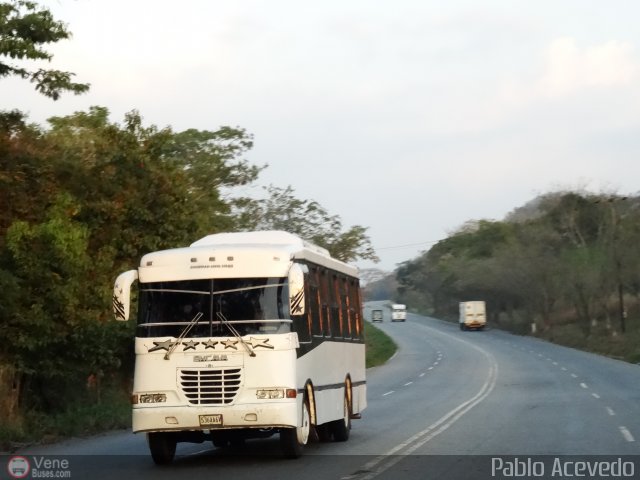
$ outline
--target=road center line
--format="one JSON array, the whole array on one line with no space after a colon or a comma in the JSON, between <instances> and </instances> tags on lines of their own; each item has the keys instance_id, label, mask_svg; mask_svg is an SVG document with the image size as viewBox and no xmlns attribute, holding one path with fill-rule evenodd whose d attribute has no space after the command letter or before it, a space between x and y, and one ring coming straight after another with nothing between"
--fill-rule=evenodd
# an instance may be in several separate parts
<instances>
[{"instance_id":1,"label":"road center line","mask_svg":"<svg viewBox=\"0 0 640 480\"><path fill-rule=\"evenodd\" d=\"M385 396L395 393L394 391L390 391L385 393L381 396Z\"/></svg>"},{"instance_id":2,"label":"road center line","mask_svg":"<svg viewBox=\"0 0 640 480\"><path fill-rule=\"evenodd\" d=\"M425 376L425 372L423 372L418 376L420 377L424 377Z\"/></svg>"},{"instance_id":3,"label":"road center line","mask_svg":"<svg viewBox=\"0 0 640 480\"><path fill-rule=\"evenodd\" d=\"M404 386L408 386L414 383L411 381L408 382L404 384Z\"/></svg>"},{"instance_id":4,"label":"road center line","mask_svg":"<svg viewBox=\"0 0 640 480\"><path fill-rule=\"evenodd\" d=\"M610 407L606 407L606 409L608 413L610 416L614 416L616 415L615 411L611 408Z\"/></svg>"},{"instance_id":5,"label":"road center line","mask_svg":"<svg viewBox=\"0 0 640 480\"><path fill-rule=\"evenodd\" d=\"M572 373L571 372L571 376L574 378L578 378L578 376L576 374Z\"/></svg>"},{"instance_id":6,"label":"road center line","mask_svg":"<svg viewBox=\"0 0 640 480\"><path fill-rule=\"evenodd\" d=\"M596 393L592 393L592 396L597 399L598 399L602 398Z\"/></svg>"}]
</instances>

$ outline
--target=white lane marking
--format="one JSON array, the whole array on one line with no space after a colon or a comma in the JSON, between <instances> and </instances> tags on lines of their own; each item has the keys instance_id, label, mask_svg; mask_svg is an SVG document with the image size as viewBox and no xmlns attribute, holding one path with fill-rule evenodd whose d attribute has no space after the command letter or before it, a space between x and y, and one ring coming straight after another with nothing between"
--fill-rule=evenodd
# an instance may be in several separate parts
<instances>
[{"instance_id":1,"label":"white lane marking","mask_svg":"<svg viewBox=\"0 0 640 480\"><path fill-rule=\"evenodd\" d=\"M437 361L436 362L435 361L433 365L436 366L440 363Z\"/></svg>"},{"instance_id":2,"label":"white lane marking","mask_svg":"<svg viewBox=\"0 0 640 480\"><path fill-rule=\"evenodd\" d=\"M562 372L563 371L567 371L567 368L565 367L561 367Z\"/></svg>"},{"instance_id":3,"label":"white lane marking","mask_svg":"<svg viewBox=\"0 0 640 480\"><path fill-rule=\"evenodd\" d=\"M212 450L208 449L205 449L198 451L181 455L179 456L183 457L194 456L199 455L210 452Z\"/></svg>"},{"instance_id":4,"label":"white lane marking","mask_svg":"<svg viewBox=\"0 0 640 480\"><path fill-rule=\"evenodd\" d=\"M388 392L387 392L381 396L385 396L395 393L394 391L390 391Z\"/></svg>"},{"instance_id":5,"label":"white lane marking","mask_svg":"<svg viewBox=\"0 0 640 480\"><path fill-rule=\"evenodd\" d=\"M588 386L584 383L580 383L580 386L585 389L588 389Z\"/></svg>"},{"instance_id":6,"label":"white lane marking","mask_svg":"<svg viewBox=\"0 0 640 480\"><path fill-rule=\"evenodd\" d=\"M616 415L615 411L611 408L610 407L606 407L606 409L608 413L610 416L614 416Z\"/></svg>"},{"instance_id":7,"label":"white lane marking","mask_svg":"<svg viewBox=\"0 0 640 480\"><path fill-rule=\"evenodd\" d=\"M592 396L597 399L598 399L602 398L596 393L592 393Z\"/></svg>"},{"instance_id":8,"label":"white lane marking","mask_svg":"<svg viewBox=\"0 0 640 480\"><path fill-rule=\"evenodd\" d=\"M571 376L574 378L578 378L578 376L576 374L572 373L571 372Z\"/></svg>"},{"instance_id":9,"label":"white lane marking","mask_svg":"<svg viewBox=\"0 0 640 480\"><path fill-rule=\"evenodd\" d=\"M623 426L620 426L619 429L624 438L629 442L634 442L635 440L633 436L627 428Z\"/></svg>"},{"instance_id":10,"label":"white lane marking","mask_svg":"<svg viewBox=\"0 0 640 480\"><path fill-rule=\"evenodd\" d=\"M424 377L425 376L425 372L424 372L420 374L419 377Z\"/></svg>"},{"instance_id":11,"label":"white lane marking","mask_svg":"<svg viewBox=\"0 0 640 480\"><path fill-rule=\"evenodd\" d=\"M361 477L351 475L343 478L343 480L354 478L361 480L370 480L378 476L446 430L464 415L491 394L497 383L498 365L493 355L481 348L464 340L452 337L456 340L467 345L483 354L490 362L489 372L487 378L481 388L475 395L447 413L434 423L393 448L384 454L379 456L362 466L360 470L369 474Z\"/></svg>"},{"instance_id":12,"label":"white lane marking","mask_svg":"<svg viewBox=\"0 0 640 480\"><path fill-rule=\"evenodd\" d=\"M408 386L414 383L411 381L408 382L404 384L404 386Z\"/></svg>"},{"instance_id":13,"label":"white lane marking","mask_svg":"<svg viewBox=\"0 0 640 480\"><path fill-rule=\"evenodd\" d=\"M553 364L555 366L559 365L557 364L559 363L554 361Z\"/></svg>"},{"instance_id":14,"label":"white lane marking","mask_svg":"<svg viewBox=\"0 0 640 480\"><path fill-rule=\"evenodd\" d=\"M429 370L433 370L434 367L432 366L427 369Z\"/></svg>"}]
</instances>

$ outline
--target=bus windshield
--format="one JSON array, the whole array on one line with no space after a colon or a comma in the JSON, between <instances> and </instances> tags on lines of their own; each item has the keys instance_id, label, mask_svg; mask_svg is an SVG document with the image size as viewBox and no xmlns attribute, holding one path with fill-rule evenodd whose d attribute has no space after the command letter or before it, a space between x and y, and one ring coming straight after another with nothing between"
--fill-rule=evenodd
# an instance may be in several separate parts
<instances>
[{"instance_id":1,"label":"bus windshield","mask_svg":"<svg viewBox=\"0 0 640 480\"><path fill-rule=\"evenodd\" d=\"M223 322L230 322L240 335L268 333L284 333L290 331L291 322L289 314L288 287L287 278L245 278L241 279L213 279L144 283L140 284L137 337L145 337L178 336L196 315L203 314L189 332L187 337L204 337L229 336L230 332Z\"/></svg>"}]
</instances>

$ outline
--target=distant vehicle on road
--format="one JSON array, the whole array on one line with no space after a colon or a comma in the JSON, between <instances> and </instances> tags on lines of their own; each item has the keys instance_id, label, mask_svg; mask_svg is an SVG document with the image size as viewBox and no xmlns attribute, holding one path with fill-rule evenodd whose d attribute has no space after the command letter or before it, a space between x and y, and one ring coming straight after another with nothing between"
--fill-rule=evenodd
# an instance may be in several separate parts
<instances>
[{"instance_id":1,"label":"distant vehicle on road","mask_svg":"<svg viewBox=\"0 0 640 480\"><path fill-rule=\"evenodd\" d=\"M406 305L402 304L393 304L392 306L392 310L391 321L393 322L400 321L404 322L406 319Z\"/></svg>"},{"instance_id":2,"label":"distant vehicle on road","mask_svg":"<svg viewBox=\"0 0 640 480\"><path fill-rule=\"evenodd\" d=\"M383 322L383 311L378 309L374 310L372 310L372 313L371 318L372 322Z\"/></svg>"},{"instance_id":3,"label":"distant vehicle on road","mask_svg":"<svg viewBox=\"0 0 640 480\"><path fill-rule=\"evenodd\" d=\"M486 323L486 309L484 301L468 301L459 303L459 321L460 329L464 331L472 329L479 330L484 330Z\"/></svg>"}]
</instances>

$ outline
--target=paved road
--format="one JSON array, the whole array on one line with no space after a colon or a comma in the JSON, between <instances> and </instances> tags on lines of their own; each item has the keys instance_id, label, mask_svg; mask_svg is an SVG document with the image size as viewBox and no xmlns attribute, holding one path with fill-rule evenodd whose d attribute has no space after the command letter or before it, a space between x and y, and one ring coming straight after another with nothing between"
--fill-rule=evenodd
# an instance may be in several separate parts
<instances>
[{"instance_id":1,"label":"paved road","mask_svg":"<svg viewBox=\"0 0 640 480\"><path fill-rule=\"evenodd\" d=\"M285 460L280 457L277 439L249 441L243 450L216 450L208 443L197 445L181 444L175 463L165 469L154 466L148 455L144 437L122 432L30 450L28 454L72 455L73 469L85 471L93 469L91 478L210 478L215 475L252 479L302 477L306 480L331 478L349 480L435 478L490 478L489 464L499 455L506 463L511 458L542 460L534 455L611 455L614 460L620 456L633 455L635 478L640 478L640 367L532 339L489 329L483 332L462 332L454 325L434 319L409 314L406 322L390 322L390 311L384 308L385 321L376 325L394 338L400 349L386 365L368 370L368 406L361 420L354 422L350 440L345 443L315 443L309 446L305 456L297 460ZM370 318L371 304L365 310L365 318ZM548 465L545 478L551 478Z\"/></svg>"}]
</instances>

